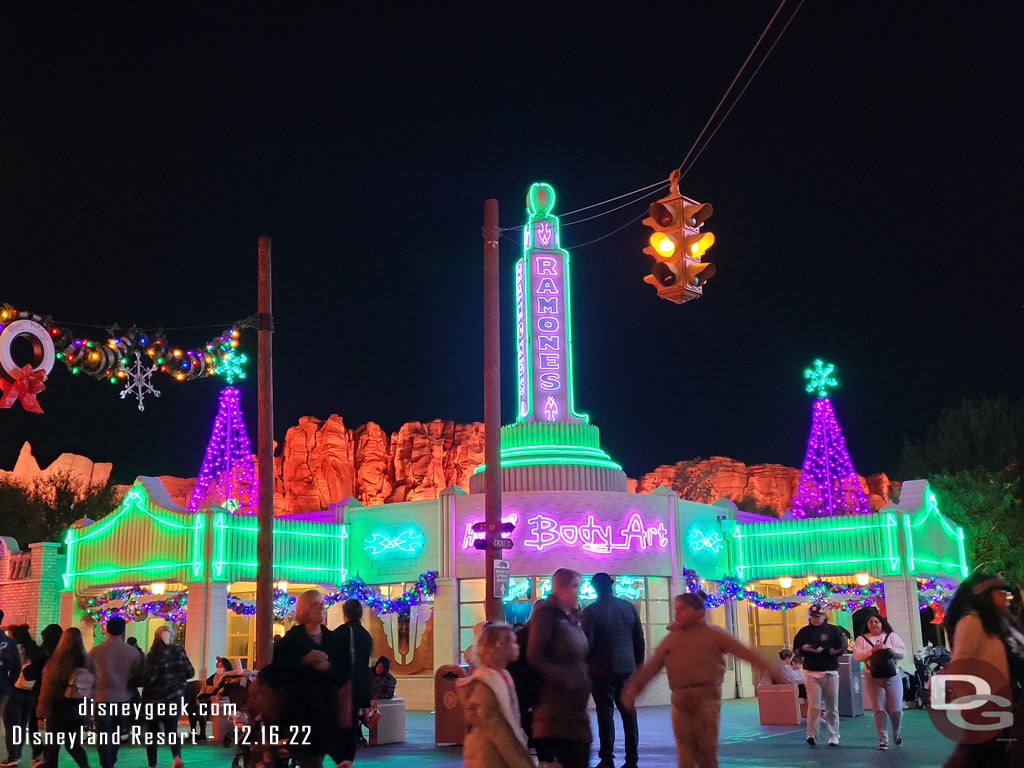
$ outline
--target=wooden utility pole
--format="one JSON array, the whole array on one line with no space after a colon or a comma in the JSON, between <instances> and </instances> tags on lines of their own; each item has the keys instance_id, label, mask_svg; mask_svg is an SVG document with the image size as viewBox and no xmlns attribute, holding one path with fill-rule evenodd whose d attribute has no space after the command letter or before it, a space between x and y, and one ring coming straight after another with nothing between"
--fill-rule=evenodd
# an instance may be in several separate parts
<instances>
[{"instance_id":1,"label":"wooden utility pole","mask_svg":"<svg viewBox=\"0 0 1024 768\"><path fill-rule=\"evenodd\" d=\"M273 643L273 443L272 310L271 275L271 239L263 235L258 242L258 434L257 442L258 476L258 515L256 605L256 624L254 665L257 670L271 662Z\"/></svg>"},{"instance_id":2,"label":"wooden utility pole","mask_svg":"<svg viewBox=\"0 0 1024 768\"><path fill-rule=\"evenodd\" d=\"M490 199L485 202L483 235L484 241L484 336L485 464L485 528L486 543L485 554L486 593L485 612L487 620L503 619L503 601L500 595L496 597L494 563L498 551L492 542L501 536L502 478L500 454L501 409L500 372L499 226L498 200Z\"/></svg>"}]
</instances>

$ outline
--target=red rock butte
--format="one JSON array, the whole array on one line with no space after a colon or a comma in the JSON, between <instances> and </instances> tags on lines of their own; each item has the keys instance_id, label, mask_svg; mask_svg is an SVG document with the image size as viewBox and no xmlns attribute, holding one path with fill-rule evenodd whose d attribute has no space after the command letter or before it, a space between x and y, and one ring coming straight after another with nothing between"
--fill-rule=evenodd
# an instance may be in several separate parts
<instances>
[{"instance_id":1,"label":"red rock butte","mask_svg":"<svg viewBox=\"0 0 1024 768\"><path fill-rule=\"evenodd\" d=\"M339 415L333 414L324 420L308 416L287 431L281 454L275 457L275 514L320 511L349 496L367 505L436 498L445 487L456 485L469 492L469 478L484 459L484 423L459 424L443 420L406 423L389 435L374 421L349 430ZM684 479L705 478L711 500L724 496L742 507L754 504L762 513L769 507L778 515L788 509L799 482L800 469L774 464L748 465L724 456L699 461L660 465L637 479L628 479L629 492L649 493L660 485L674 486L678 474ZM49 466L42 470L25 442L13 471L0 470L0 478L25 483L66 471L85 486L106 483L113 466L72 454L62 454ZM859 478L873 510L877 510L897 494L900 485L882 473ZM196 479L159 476L174 503L185 506Z\"/></svg>"}]
</instances>

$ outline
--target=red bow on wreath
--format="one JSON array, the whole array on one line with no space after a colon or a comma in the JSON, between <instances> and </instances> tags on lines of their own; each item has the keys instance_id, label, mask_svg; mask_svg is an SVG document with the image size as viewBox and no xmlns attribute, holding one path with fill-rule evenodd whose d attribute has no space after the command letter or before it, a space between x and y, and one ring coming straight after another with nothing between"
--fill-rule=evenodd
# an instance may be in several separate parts
<instances>
[{"instance_id":1,"label":"red bow on wreath","mask_svg":"<svg viewBox=\"0 0 1024 768\"><path fill-rule=\"evenodd\" d=\"M12 407L16 401L20 400L25 411L42 414L43 411L36 398L37 394L45 389L44 382L46 375L43 370L34 370L31 365L26 365L14 374L18 377L12 382L8 382L0 378L0 391L3 395L0 399L0 408L8 409Z\"/></svg>"}]
</instances>

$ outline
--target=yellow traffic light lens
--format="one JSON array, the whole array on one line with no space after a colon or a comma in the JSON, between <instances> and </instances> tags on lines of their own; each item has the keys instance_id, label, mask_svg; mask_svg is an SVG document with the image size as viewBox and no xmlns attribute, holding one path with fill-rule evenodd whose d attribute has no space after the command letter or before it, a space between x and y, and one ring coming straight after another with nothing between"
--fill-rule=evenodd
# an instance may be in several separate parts
<instances>
[{"instance_id":1,"label":"yellow traffic light lens","mask_svg":"<svg viewBox=\"0 0 1024 768\"><path fill-rule=\"evenodd\" d=\"M713 233L709 232L703 234L700 238L690 244L690 255L694 258L699 258L709 249L714 245L715 238Z\"/></svg>"},{"instance_id":2,"label":"yellow traffic light lens","mask_svg":"<svg viewBox=\"0 0 1024 768\"><path fill-rule=\"evenodd\" d=\"M662 258L668 258L672 256L676 249L676 243L674 239L664 233L656 232L650 236L650 244L658 253Z\"/></svg>"}]
</instances>

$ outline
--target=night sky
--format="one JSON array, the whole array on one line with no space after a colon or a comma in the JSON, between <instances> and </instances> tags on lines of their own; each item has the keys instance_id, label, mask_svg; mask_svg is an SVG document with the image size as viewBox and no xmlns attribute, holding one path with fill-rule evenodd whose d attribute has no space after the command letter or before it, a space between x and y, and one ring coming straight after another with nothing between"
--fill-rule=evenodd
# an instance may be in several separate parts
<instances>
[{"instance_id":1,"label":"night sky","mask_svg":"<svg viewBox=\"0 0 1024 768\"><path fill-rule=\"evenodd\" d=\"M558 214L664 179L685 155L775 9L776 2L628 4L630 10L600 12L597 5L500 5L444 11L435 3L218 3L7 5L0 16L0 299L71 324L210 327L169 333L178 347L199 346L233 321L255 313L257 237L273 237L276 438L303 415L341 414L350 428L373 419L389 432L412 420L482 421L482 210L486 197L500 200L502 226L522 224L528 184L545 179L558 190ZM1010 3L805 3L751 86L682 183L682 193L716 208L707 226L718 238L708 257L719 269L700 300L679 306L655 298L640 223L583 248L644 212L648 200L562 231L573 258L577 406L601 427L603 444L632 477L679 459L715 455L800 466L812 405L800 373L817 355L835 362L842 385L832 398L855 466L863 474L895 471L904 435L916 435L965 395L1022 394L1024 304L1017 197L1024 166L1024 68L1020 56L1021 12ZM10 468L26 439L44 465L64 451L114 463L118 482L142 474L197 474L222 382L154 380L163 395L141 413L110 384L71 374L58 364L40 398L45 416L0 410L0 467ZM514 418L513 270L519 247L503 239L503 416ZM242 402L255 439L256 376L251 367ZM255 356L254 333L242 345Z\"/></svg>"}]
</instances>

